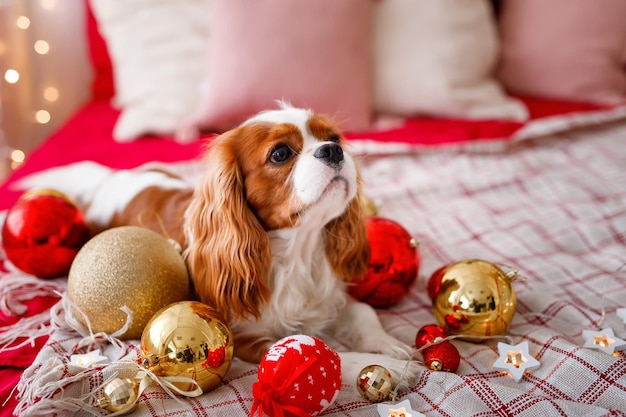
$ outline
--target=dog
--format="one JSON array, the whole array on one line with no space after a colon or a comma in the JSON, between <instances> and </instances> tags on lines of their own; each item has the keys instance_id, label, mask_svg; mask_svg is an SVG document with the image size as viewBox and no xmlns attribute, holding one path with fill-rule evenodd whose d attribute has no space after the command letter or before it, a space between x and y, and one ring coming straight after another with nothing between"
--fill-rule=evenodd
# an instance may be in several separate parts
<instances>
[{"instance_id":1,"label":"dog","mask_svg":"<svg viewBox=\"0 0 626 417\"><path fill-rule=\"evenodd\" d=\"M329 119L308 110L282 104L278 109L261 112L235 128L211 140L204 157L204 174L197 184L192 184L163 170L147 168L115 171L92 162L83 162L38 173L21 181L20 188L49 187L65 193L81 208L93 232L124 225L142 225L177 240L183 248L183 254L199 300L217 309L225 318L234 336L235 357L258 364L269 347L282 338L294 334L334 337L348 347L351 352L341 352L342 372L351 385L362 367L375 363L386 367L397 382L403 374L411 378L417 376L418 368L411 359L414 349L386 333L373 307L352 298L346 289L353 279L365 275L368 264L369 248L360 200L361 182L356 162L345 149L342 134Z\"/></svg>"}]
</instances>

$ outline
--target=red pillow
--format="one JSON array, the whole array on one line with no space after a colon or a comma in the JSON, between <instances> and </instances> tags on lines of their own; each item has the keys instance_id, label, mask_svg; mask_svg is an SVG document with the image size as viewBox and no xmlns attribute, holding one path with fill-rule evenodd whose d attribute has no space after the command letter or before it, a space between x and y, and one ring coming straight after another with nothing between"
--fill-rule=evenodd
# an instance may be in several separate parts
<instances>
[{"instance_id":1,"label":"red pillow","mask_svg":"<svg viewBox=\"0 0 626 417\"><path fill-rule=\"evenodd\" d=\"M96 99L109 99L113 97L115 92L113 77L113 70L106 44L99 30L97 22L93 14L89 0L85 0L85 7L87 16L86 23L86 28L89 54L94 72L94 76L92 82L92 97Z\"/></svg>"}]
</instances>

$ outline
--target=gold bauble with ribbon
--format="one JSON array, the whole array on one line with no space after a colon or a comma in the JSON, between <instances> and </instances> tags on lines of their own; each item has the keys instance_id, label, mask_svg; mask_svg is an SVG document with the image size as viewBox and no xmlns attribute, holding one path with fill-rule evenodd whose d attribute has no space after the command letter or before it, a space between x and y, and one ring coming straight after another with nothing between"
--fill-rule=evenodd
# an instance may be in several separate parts
<instances>
[{"instance_id":1,"label":"gold bauble with ribbon","mask_svg":"<svg viewBox=\"0 0 626 417\"><path fill-rule=\"evenodd\" d=\"M234 353L233 336L221 315L212 307L196 301L183 301L168 306L156 313L146 326L141 337L141 350L145 360L143 364L159 377L169 377L171 382L184 392L193 388L188 382L177 381L176 378L190 378L196 382L205 393L221 382L231 365Z\"/></svg>"},{"instance_id":2,"label":"gold bauble with ribbon","mask_svg":"<svg viewBox=\"0 0 626 417\"><path fill-rule=\"evenodd\" d=\"M469 335L465 340L474 341L479 341L481 336L491 336L503 334L512 320L515 312L517 301L511 282L518 277L517 271L513 270L506 272L496 264L478 259L470 259L450 264L435 271L429 280L428 289L433 305L433 311L438 323L451 335Z\"/></svg>"},{"instance_id":3,"label":"gold bauble with ribbon","mask_svg":"<svg viewBox=\"0 0 626 417\"><path fill-rule=\"evenodd\" d=\"M191 299L191 286L187 268L181 255L170 241L161 235L146 228L134 226L124 226L110 229L100 233L87 242L76 255L69 272L67 293L70 300L79 309L74 314L84 325L88 320L94 333L101 332L113 334L124 326L128 316L121 308L127 307L132 314L133 319L129 329L118 337L122 339L139 339L146 324L158 310L172 303Z\"/></svg>"}]
</instances>

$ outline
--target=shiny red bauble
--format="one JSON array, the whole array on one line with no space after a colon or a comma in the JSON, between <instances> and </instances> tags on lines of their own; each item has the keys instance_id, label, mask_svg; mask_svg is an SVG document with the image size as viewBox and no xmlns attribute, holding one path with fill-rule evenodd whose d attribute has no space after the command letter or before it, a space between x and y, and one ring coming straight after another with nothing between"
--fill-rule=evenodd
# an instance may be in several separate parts
<instances>
[{"instance_id":1,"label":"shiny red bauble","mask_svg":"<svg viewBox=\"0 0 626 417\"><path fill-rule=\"evenodd\" d=\"M430 299L433 300L438 295L441 285L442 280L446 270L449 265L444 265L433 272L430 277L427 284L427 292Z\"/></svg>"},{"instance_id":2,"label":"shiny red bauble","mask_svg":"<svg viewBox=\"0 0 626 417\"><path fill-rule=\"evenodd\" d=\"M89 238L90 234L81 211L66 197L60 193L52 190L39 190L27 193L8 211L2 230L2 246L8 260L21 270L41 278L51 278L67 274L74 258L78 251Z\"/></svg>"},{"instance_id":3,"label":"shiny red bauble","mask_svg":"<svg viewBox=\"0 0 626 417\"><path fill-rule=\"evenodd\" d=\"M350 294L355 298L377 308L383 308L395 304L408 294L410 288L417 278L420 260L417 241L399 224L391 220L379 217L368 217L366 221L367 236L370 249L370 258L367 273L362 278L355 278L349 289Z\"/></svg>"},{"instance_id":4,"label":"shiny red bauble","mask_svg":"<svg viewBox=\"0 0 626 417\"><path fill-rule=\"evenodd\" d=\"M456 372L460 363L460 355L456 347L450 341L442 341L426 348L422 352L424 360L424 364L431 369L435 371L439 371Z\"/></svg>"},{"instance_id":5,"label":"shiny red bauble","mask_svg":"<svg viewBox=\"0 0 626 417\"><path fill-rule=\"evenodd\" d=\"M433 324L423 326L419 329L416 335L415 344L418 349L429 344L433 343L439 339L445 339L448 335L444 328L438 325Z\"/></svg>"},{"instance_id":6,"label":"shiny red bauble","mask_svg":"<svg viewBox=\"0 0 626 417\"><path fill-rule=\"evenodd\" d=\"M265 354L260 363L258 371L258 380L253 384L252 391L254 400L250 416L280 416L289 417L316 416L322 413L333 404L341 388L341 363L339 355L318 338L305 335L293 335L280 340L273 345Z\"/></svg>"}]
</instances>

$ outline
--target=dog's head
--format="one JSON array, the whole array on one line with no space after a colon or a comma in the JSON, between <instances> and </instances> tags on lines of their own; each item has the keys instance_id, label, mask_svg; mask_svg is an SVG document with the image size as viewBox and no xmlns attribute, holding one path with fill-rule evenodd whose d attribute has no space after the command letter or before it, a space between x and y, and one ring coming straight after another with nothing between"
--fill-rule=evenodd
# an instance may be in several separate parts
<instances>
[{"instance_id":1,"label":"dog's head","mask_svg":"<svg viewBox=\"0 0 626 417\"><path fill-rule=\"evenodd\" d=\"M326 256L336 275L343 280L362 276L367 268L368 246L359 202L360 180L355 162L342 146L343 138L335 126L328 120L307 110L282 105L280 109L260 113L236 128L214 139L206 153L206 171L197 188L185 219L189 242L185 255L200 300L212 305L229 317L258 316L260 307L269 297L268 275L272 264L268 231L295 228L310 233L323 233Z\"/></svg>"}]
</instances>

